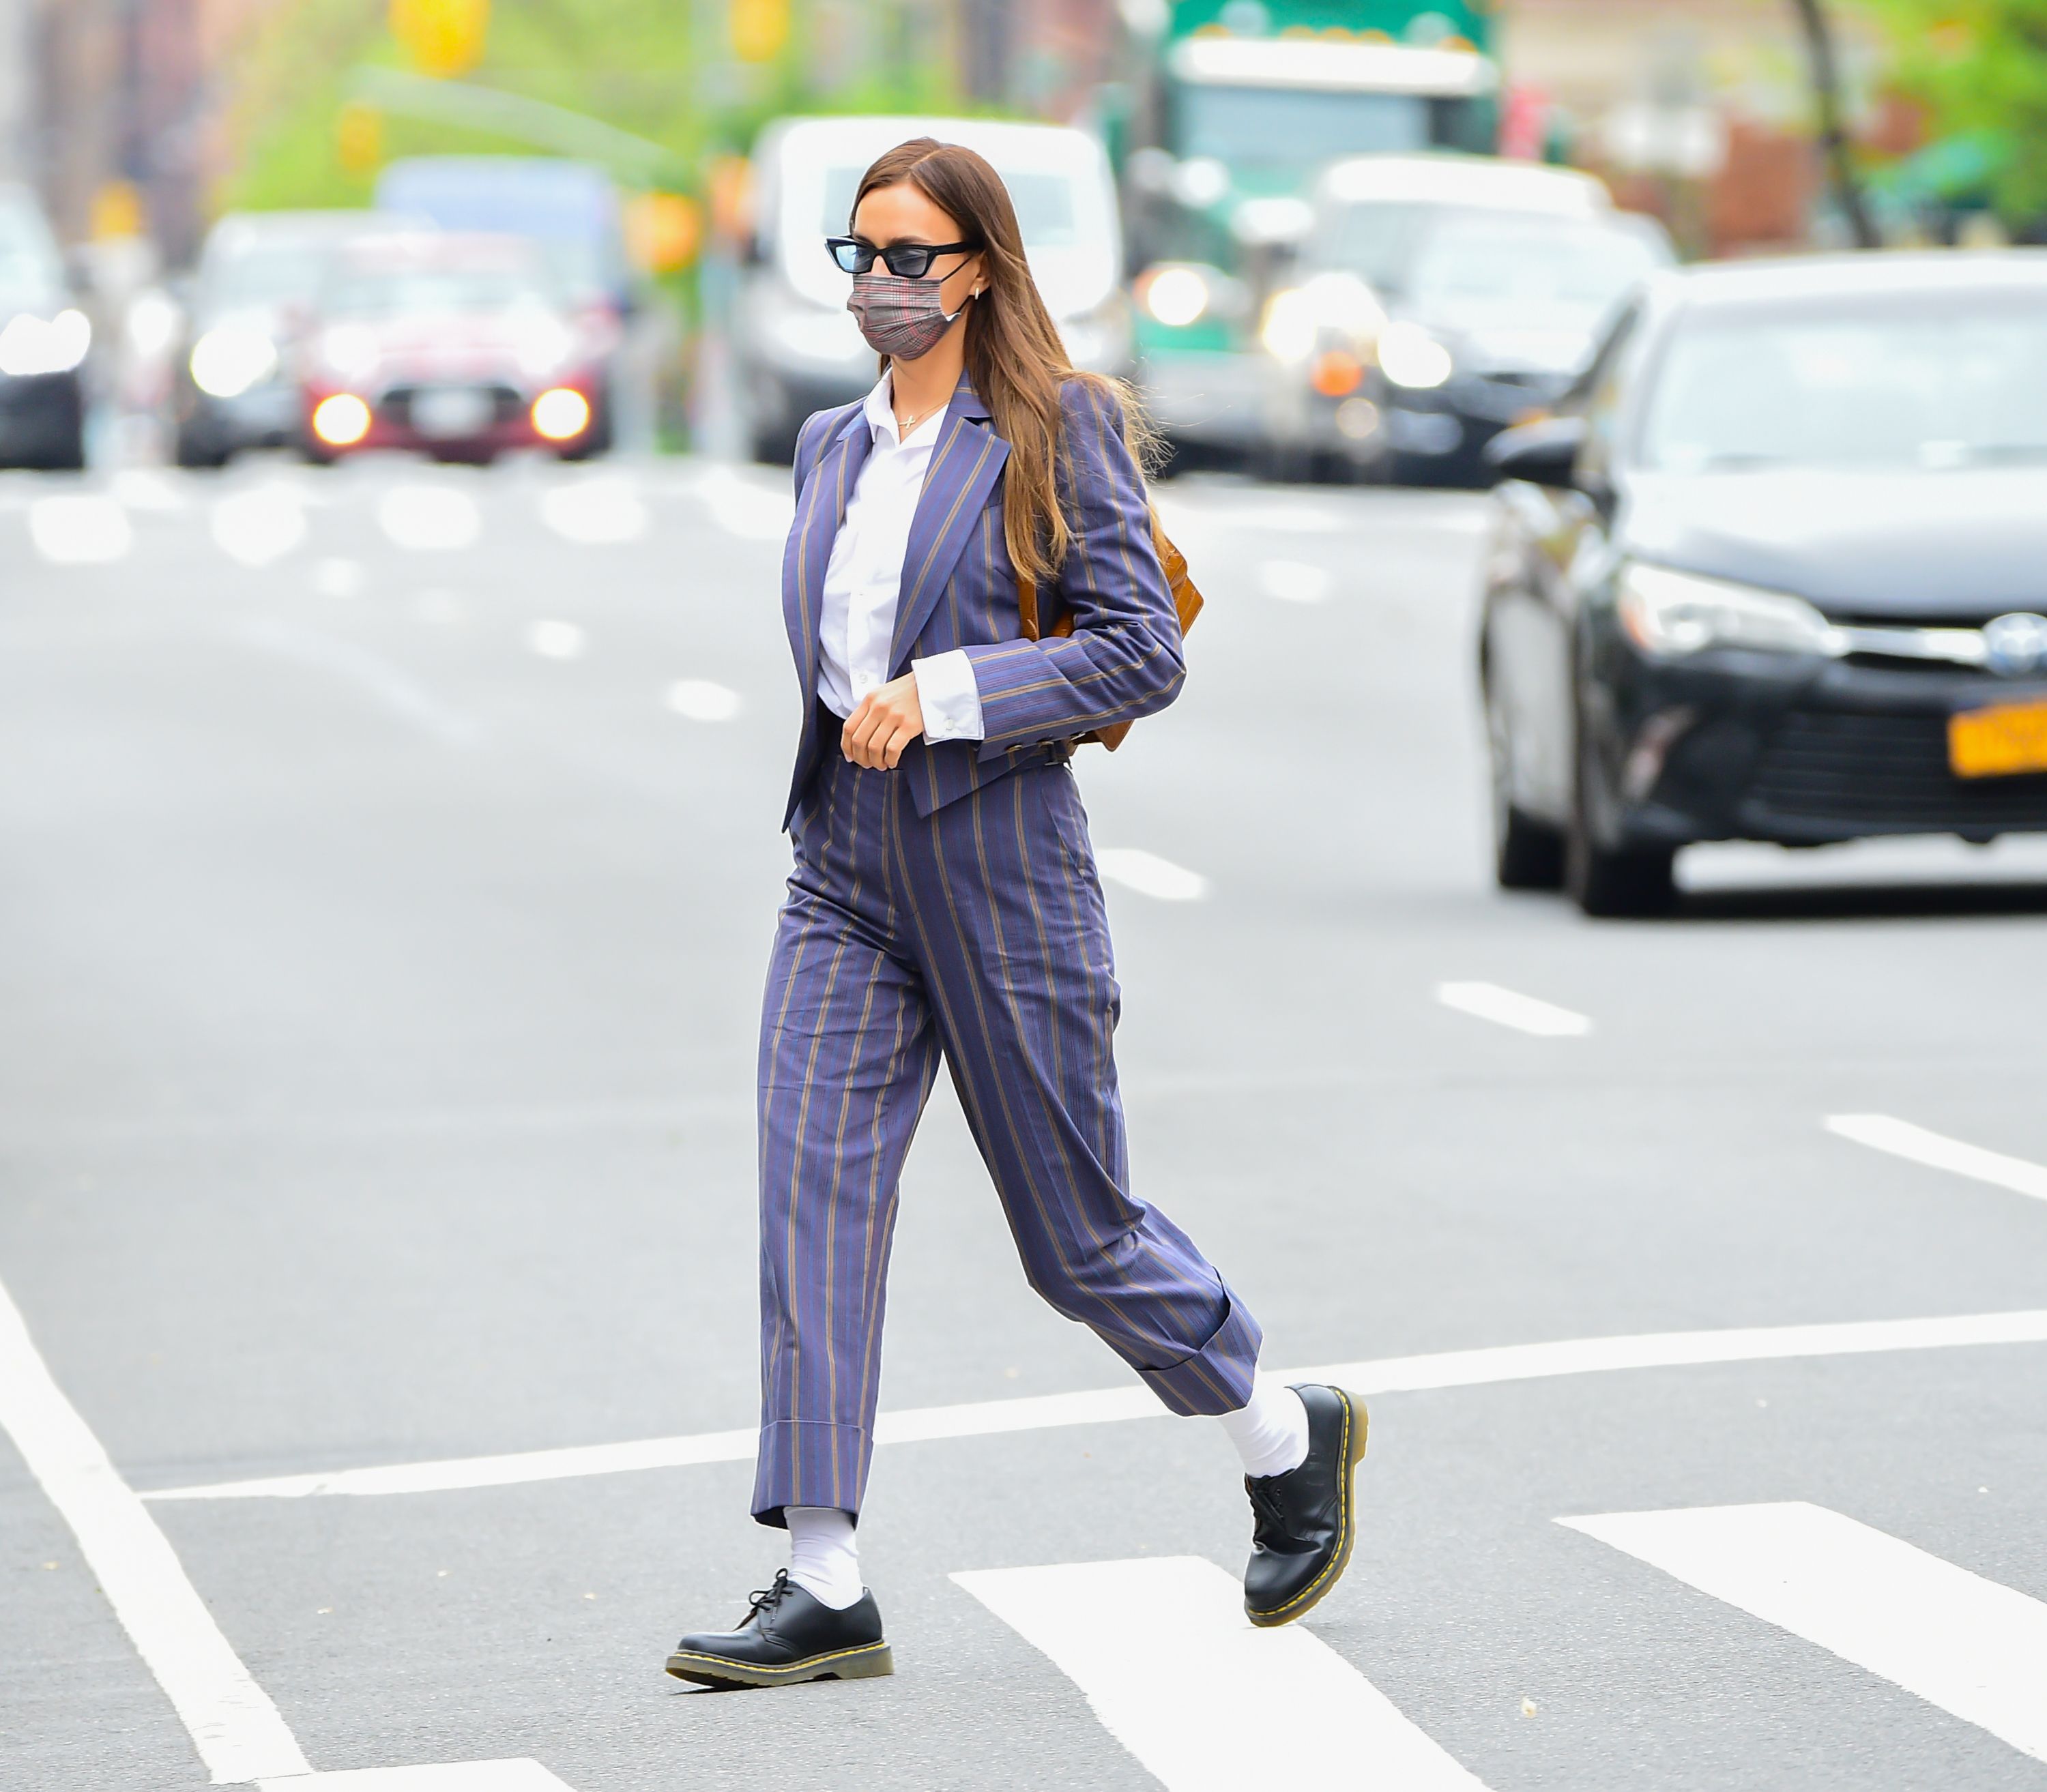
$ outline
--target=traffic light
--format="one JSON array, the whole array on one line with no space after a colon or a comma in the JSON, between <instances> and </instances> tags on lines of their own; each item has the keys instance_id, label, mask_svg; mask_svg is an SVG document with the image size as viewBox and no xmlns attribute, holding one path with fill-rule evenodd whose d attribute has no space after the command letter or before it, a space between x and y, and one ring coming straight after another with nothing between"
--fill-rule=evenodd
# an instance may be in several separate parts
<instances>
[{"instance_id":1,"label":"traffic light","mask_svg":"<svg viewBox=\"0 0 2047 1792\"><path fill-rule=\"evenodd\" d=\"M770 62L780 54L788 40L791 22L789 0L729 0L729 28L733 52L741 60L756 64Z\"/></svg>"},{"instance_id":2,"label":"traffic light","mask_svg":"<svg viewBox=\"0 0 2047 1792\"><path fill-rule=\"evenodd\" d=\"M437 77L449 77L466 72L482 60L489 21L490 0L390 0L390 29L422 71Z\"/></svg>"}]
</instances>

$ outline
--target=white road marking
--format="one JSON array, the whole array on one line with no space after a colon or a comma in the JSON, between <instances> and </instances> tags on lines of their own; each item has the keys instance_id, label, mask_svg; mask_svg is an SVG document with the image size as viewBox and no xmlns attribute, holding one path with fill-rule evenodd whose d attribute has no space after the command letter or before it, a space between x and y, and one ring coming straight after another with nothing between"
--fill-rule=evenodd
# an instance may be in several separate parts
<instances>
[{"instance_id":1,"label":"white road marking","mask_svg":"<svg viewBox=\"0 0 2047 1792\"><path fill-rule=\"evenodd\" d=\"M1487 982L1449 982L1438 986L1438 998L1445 1006L1538 1037L1580 1037L1590 1032L1593 1024L1588 1017Z\"/></svg>"},{"instance_id":2,"label":"white road marking","mask_svg":"<svg viewBox=\"0 0 2047 1792\"><path fill-rule=\"evenodd\" d=\"M613 477L596 477L551 485L544 492L540 508L543 522L567 540L585 545L617 544L638 540L648 532L650 519L647 507L629 481Z\"/></svg>"},{"instance_id":3,"label":"white road marking","mask_svg":"<svg viewBox=\"0 0 2047 1792\"><path fill-rule=\"evenodd\" d=\"M736 717L743 705L739 693L711 681L689 678L675 682L668 689L668 707L687 719L702 722L721 722Z\"/></svg>"},{"instance_id":4,"label":"white road marking","mask_svg":"<svg viewBox=\"0 0 2047 1792\"><path fill-rule=\"evenodd\" d=\"M474 544L482 532L482 516L475 501L467 492L439 485L412 484L395 485L384 492L376 509L378 523L386 536L400 547L424 551L459 550Z\"/></svg>"},{"instance_id":5,"label":"white road marking","mask_svg":"<svg viewBox=\"0 0 2047 1792\"><path fill-rule=\"evenodd\" d=\"M586 630L574 623L552 619L532 621L527 631L527 642L532 651L543 657L567 661L581 657L588 644Z\"/></svg>"},{"instance_id":6,"label":"white road marking","mask_svg":"<svg viewBox=\"0 0 2047 1792\"><path fill-rule=\"evenodd\" d=\"M1306 604L1319 604L1326 599L1333 584L1333 576L1322 567L1303 562L1282 559L1267 561L1260 567L1259 584L1264 596L1276 601Z\"/></svg>"},{"instance_id":7,"label":"white road marking","mask_svg":"<svg viewBox=\"0 0 2047 1792\"><path fill-rule=\"evenodd\" d=\"M2047 1168L1950 1138L1906 1122L1880 1114L1828 1116L1824 1123L1828 1131L1870 1148L2041 1199L2047 1200Z\"/></svg>"},{"instance_id":8,"label":"white road marking","mask_svg":"<svg viewBox=\"0 0 2047 1792\"><path fill-rule=\"evenodd\" d=\"M265 1779L258 1782L258 1792L569 1792L564 1782L532 1759L517 1759L445 1765L346 1771L315 1774L305 1777Z\"/></svg>"},{"instance_id":9,"label":"white road marking","mask_svg":"<svg viewBox=\"0 0 2047 1792\"><path fill-rule=\"evenodd\" d=\"M168 513L184 510L188 501L188 490L161 471L147 468L126 468L114 472L108 484L114 496L130 510Z\"/></svg>"},{"instance_id":10,"label":"white road marking","mask_svg":"<svg viewBox=\"0 0 2047 1792\"><path fill-rule=\"evenodd\" d=\"M246 566L260 569L282 558L302 544L308 533L308 518L299 494L287 486L266 485L248 487L219 498L212 507L210 530L215 544L230 558Z\"/></svg>"},{"instance_id":11,"label":"white road marking","mask_svg":"<svg viewBox=\"0 0 2047 1792\"><path fill-rule=\"evenodd\" d=\"M0 1421L40 1485L76 1537L95 1579L144 1662L168 1696L216 1785L312 1771L279 1713L238 1658L182 1569L170 1544L52 1378L11 1298L0 1288Z\"/></svg>"},{"instance_id":12,"label":"white road marking","mask_svg":"<svg viewBox=\"0 0 2047 1792\"><path fill-rule=\"evenodd\" d=\"M28 527L33 543L45 560L57 565L110 564L126 558L134 545L134 530L125 508L114 497L94 492L65 492L42 496L32 500L28 508Z\"/></svg>"},{"instance_id":13,"label":"white road marking","mask_svg":"<svg viewBox=\"0 0 2047 1792\"><path fill-rule=\"evenodd\" d=\"M1394 1788L1404 1792L1473 1792L1483 1785L1401 1713L1366 1678L1312 1632L1297 1625L1260 1631L1244 1616L1242 1585L1211 1562L1179 1557L958 1573L950 1577L1023 1636L1079 1687L1105 1728L1171 1792L1232 1792L1275 1785Z\"/></svg>"},{"instance_id":14,"label":"white road marking","mask_svg":"<svg viewBox=\"0 0 2047 1792\"><path fill-rule=\"evenodd\" d=\"M695 492L710 509L714 520L729 533L745 539L779 541L787 535L793 518L794 504L787 474L775 475L772 484L764 483L733 468L707 465L695 481Z\"/></svg>"},{"instance_id":15,"label":"white road marking","mask_svg":"<svg viewBox=\"0 0 2047 1792\"><path fill-rule=\"evenodd\" d=\"M1306 1381L1338 1384L1361 1396L1472 1387L1581 1374L1991 1345L2047 1342L2047 1309L1968 1315L1643 1334L1523 1344L1266 1372L1263 1378L1278 1384ZM409 1493L506 1485L621 1472L753 1459L757 1434L752 1429L355 1469L145 1492L149 1500ZM1165 1412L1147 1388L1132 1386L881 1413L876 1426L876 1444L933 1441L1160 1417Z\"/></svg>"},{"instance_id":16,"label":"white road marking","mask_svg":"<svg viewBox=\"0 0 2047 1792\"><path fill-rule=\"evenodd\" d=\"M360 562L346 558L332 557L319 561L313 571L314 589L322 597L339 599L350 598L361 593L365 584L365 571Z\"/></svg>"},{"instance_id":17,"label":"white road marking","mask_svg":"<svg viewBox=\"0 0 2047 1792\"><path fill-rule=\"evenodd\" d=\"M393 713L452 747L468 747L477 744L483 732L476 720L447 705L396 666L353 643L269 616L250 619L237 631L238 638L250 645L300 663L332 673L364 690Z\"/></svg>"},{"instance_id":18,"label":"white road marking","mask_svg":"<svg viewBox=\"0 0 2047 1792\"><path fill-rule=\"evenodd\" d=\"M1870 1671L2036 1758L2047 1759L2047 1605L1970 1572L1836 1512L1801 1502L1601 1515L1559 1520L1717 1598Z\"/></svg>"},{"instance_id":19,"label":"white road marking","mask_svg":"<svg viewBox=\"0 0 2047 1792\"><path fill-rule=\"evenodd\" d=\"M1140 894L1163 901L1183 902L1199 899L1208 890L1207 880L1199 875L1143 849L1127 848L1098 848L1095 857L1100 874Z\"/></svg>"}]
</instances>

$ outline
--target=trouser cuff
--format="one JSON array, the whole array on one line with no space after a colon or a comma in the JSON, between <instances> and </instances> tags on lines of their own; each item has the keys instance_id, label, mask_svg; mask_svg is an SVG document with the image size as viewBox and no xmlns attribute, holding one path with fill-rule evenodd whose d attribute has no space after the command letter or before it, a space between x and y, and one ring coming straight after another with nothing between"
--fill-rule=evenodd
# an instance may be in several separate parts
<instances>
[{"instance_id":1,"label":"trouser cuff","mask_svg":"<svg viewBox=\"0 0 2047 1792\"><path fill-rule=\"evenodd\" d=\"M1185 1415L1210 1415L1239 1409L1250 1399L1263 1332L1252 1315L1225 1288L1228 1307L1221 1324L1198 1351L1178 1363L1163 1368L1138 1368L1138 1373L1170 1412Z\"/></svg>"},{"instance_id":2,"label":"trouser cuff","mask_svg":"<svg viewBox=\"0 0 2047 1792\"><path fill-rule=\"evenodd\" d=\"M871 1432L866 1427L825 1421L778 1419L764 1423L760 1435L752 1509L756 1522L773 1527L787 1529L782 1508L790 1505L836 1508L858 1516L873 1447Z\"/></svg>"}]
</instances>

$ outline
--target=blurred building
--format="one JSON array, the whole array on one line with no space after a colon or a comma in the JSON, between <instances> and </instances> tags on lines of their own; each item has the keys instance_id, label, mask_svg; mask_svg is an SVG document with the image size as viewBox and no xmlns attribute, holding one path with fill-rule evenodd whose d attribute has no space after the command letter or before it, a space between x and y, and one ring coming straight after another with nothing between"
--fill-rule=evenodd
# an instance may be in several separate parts
<instances>
[{"instance_id":1,"label":"blurred building","mask_svg":"<svg viewBox=\"0 0 2047 1792\"><path fill-rule=\"evenodd\" d=\"M115 230L137 210L143 226L171 261L187 257L201 232L226 86L221 75L227 52L255 17L284 0L0 0L0 162L40 187L61 233L73 241Z\"/></svg>"},{"instance_id":2,"label":"blurred building","mask_svg":"<svg viewBox=\"0 0 2047 1792\"><path fill-rule=\"evenodd\" d=\"M1502 0L1506 68L1515 95L1520 153L1562 153L1607 175L1624 203L1658 212L1692 250L1722 254L1802 245L1813 235L1824 187L1813 143L1811 95L1805 47L1790 0ZM1859 14L1838 5L1832 10L1852 97L1866 103L1881 66L1881 48Z\"/></svg>"}]
</instances>

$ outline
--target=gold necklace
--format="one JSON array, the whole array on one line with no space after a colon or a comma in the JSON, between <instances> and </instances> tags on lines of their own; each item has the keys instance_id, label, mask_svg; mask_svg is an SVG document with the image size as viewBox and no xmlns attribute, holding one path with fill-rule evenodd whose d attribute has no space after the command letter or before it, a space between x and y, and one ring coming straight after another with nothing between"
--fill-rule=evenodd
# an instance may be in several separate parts
<instances>
[{"instance_id":1,"label":"gold necklace","mask_svg":"<svg viewBox=\"0 0 2047 1792\"><path fill-rule=\"evenodd\" d=\"M944 407L948 399L912 415L906 419L899 415L897 418L899 442L906 438L920 423Z\"/></svg>"}]
</instances>

